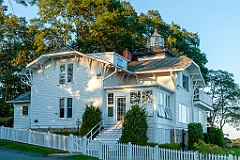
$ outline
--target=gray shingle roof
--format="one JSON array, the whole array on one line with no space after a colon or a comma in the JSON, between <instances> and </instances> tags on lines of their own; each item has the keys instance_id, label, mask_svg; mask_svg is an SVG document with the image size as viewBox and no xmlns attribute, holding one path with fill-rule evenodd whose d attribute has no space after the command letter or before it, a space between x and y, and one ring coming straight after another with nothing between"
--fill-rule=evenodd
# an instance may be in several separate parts
<instances>
[{"instance_id":1,"label":"gray shingle roof","mask_svg":"<svg viewBox=\"0 0 240 160\"><path fill-rule=\"evenodd\" d=\"M43 54L49 54L63 52L71 51L75 51L75 50L68 46L64 46L64 47L54 50L50 51L46 53Z\"/></svg>"},{"instance_id":2,"label":"gray shingle roof","mask_svg":"<svg viewBox=\"0 0 240 160\"><path fill-rule=\"evenodd\" d=\"M19 103L30 102L31 100L31 92L29 91L27 92L26 92L22 94L18 97L12 100L8 101L8 103Z\"/></svg>"},{"instance_id":3,"label":"gray shingle roof","mask_svg":"<svg viewBox=\"0 0 240 160\"><path fill-rule=\"evenodd\" d=\"M156 59L137 61L133 61L128 64L128 70L134 72L138 73L143 72L159 71L168 70L182 70L184 69L192 63L192 59L189 58L185 56L181 56L179 57L173 57L160 59Z\"/></svg>"}]
</instances>

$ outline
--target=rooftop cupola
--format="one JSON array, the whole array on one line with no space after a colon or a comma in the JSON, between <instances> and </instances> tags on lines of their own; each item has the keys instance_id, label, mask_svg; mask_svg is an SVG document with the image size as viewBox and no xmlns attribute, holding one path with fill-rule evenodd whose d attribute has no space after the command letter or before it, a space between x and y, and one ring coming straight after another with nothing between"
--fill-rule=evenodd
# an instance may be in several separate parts
<instances>
[{"instance_id":1,"label":"rooftop cupola","mask_svg":"<svg viewBox=\"0 0 240 160\"><path fill-rule=\"evenodd\" d=\"M157 29L155 29L154 33L151 37L150 35L150 47L152 47L159 46L161 50L162 49L164 48L164 39L159 33L158 35Z\"/></svg>"}]
</instances>

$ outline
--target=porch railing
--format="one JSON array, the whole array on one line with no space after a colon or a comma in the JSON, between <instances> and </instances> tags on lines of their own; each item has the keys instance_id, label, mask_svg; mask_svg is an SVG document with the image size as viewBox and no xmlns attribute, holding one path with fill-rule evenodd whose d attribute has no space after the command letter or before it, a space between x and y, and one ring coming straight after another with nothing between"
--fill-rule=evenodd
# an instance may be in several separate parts
<instances>
[{"instance_id":1,"label":"porch railing","mask_svg":"<svg viewBox=\"0 0 240 160\"><path fill-rule=\"evenodd\" d=\"M198 91L198 93L195 93L194 98L193 100L196 101L200 101L210 106L212 106L212 99L208 94L203 91Z\"/></svg>"}]
</instances>

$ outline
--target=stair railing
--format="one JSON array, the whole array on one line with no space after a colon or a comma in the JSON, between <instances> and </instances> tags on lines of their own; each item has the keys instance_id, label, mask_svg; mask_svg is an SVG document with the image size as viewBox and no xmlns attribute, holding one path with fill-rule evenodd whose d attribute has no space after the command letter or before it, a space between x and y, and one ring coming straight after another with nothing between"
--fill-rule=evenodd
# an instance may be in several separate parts
<instances>
[{"instance_id":1,"label":"stair railing","mask_svg":"<svg viewBox=\"0 0 240 160\"><path fill-rule=\"evenodd\" d=\"M93 127L85 136L87 139L87 146L94 138L94 136L100 132L101 132L102 129L104 124L104 113L102 116L102 120Z\"/></svg>"},{"instance_id":2,"label":"stair railing","mask_svg":"<svg viewBox=\"0 0 240 160\"><path fill-rule=\"evenodd\" d=\"M116 129L123 123L123 120L121 120L113 130L118 130L117 133L118 133L122 130L122 126L120 129ZM112 134L111 136L111 133L108 137L109 142L110 141L114 141L112 140L114 135ZM110 130L110 129L109 128L109 130Z\"/></svg>"}]
</instances>

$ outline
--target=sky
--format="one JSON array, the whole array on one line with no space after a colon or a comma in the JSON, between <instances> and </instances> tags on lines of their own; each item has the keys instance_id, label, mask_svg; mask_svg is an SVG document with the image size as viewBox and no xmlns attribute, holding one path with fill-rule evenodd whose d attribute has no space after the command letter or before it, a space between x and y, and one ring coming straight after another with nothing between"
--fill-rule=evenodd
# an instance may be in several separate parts
<instances>
[{"instance_id":1,"label":"sky","mask_svg":"<svg viewBox=\"0 0 240 160\"><path fill-rule=\"evenodd\" d=\"M206 68L216 70L222 69L221 70L227 71L235 76L235 82L240 84L240 74L239 70L240 66L240 6L240 0L129 0L135 10L139 13L147 13L148 10L158 10L164 22L171 24L173 22L188 30L189 32L198 33L201 42L200 45L200 49L206 54L208 61ZM16 5L12 0L12 4L14 12L17 16L21 16L25 17L29 19L36 17L37 9L36 7L25 7L20 5ZM240 137L240 132L228 126L224 127L224 132L229 134L231 138L236 138ZM8 5L8 0L5 0L5 4ZM13 13L12 11L9 7L9 12Z\"/></svg>"}]
</instances>

